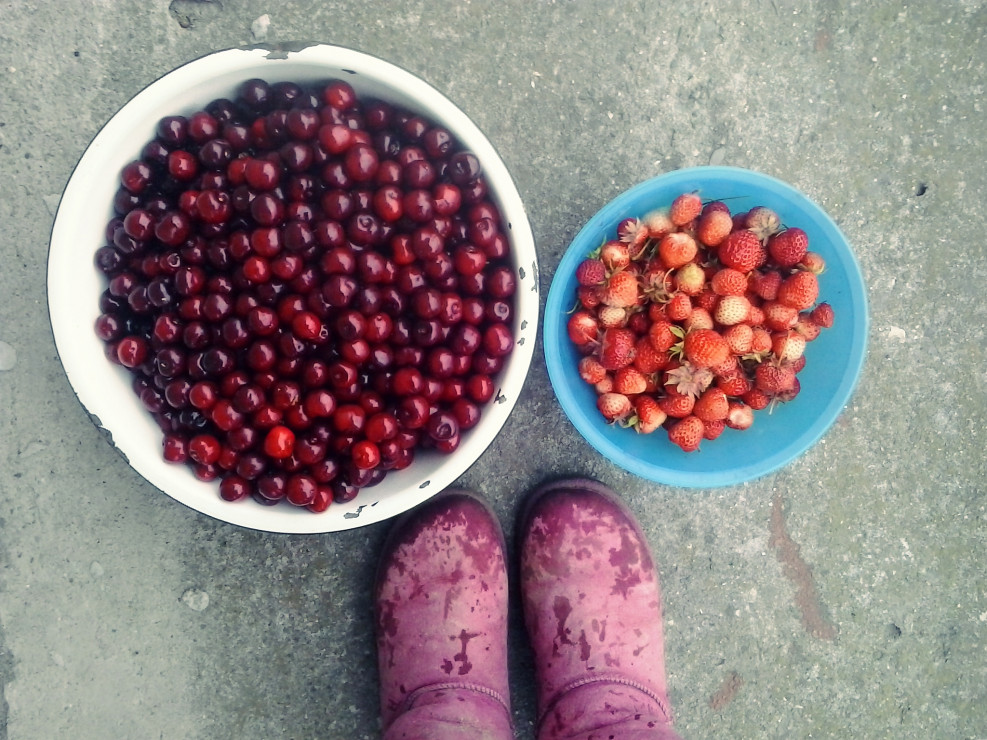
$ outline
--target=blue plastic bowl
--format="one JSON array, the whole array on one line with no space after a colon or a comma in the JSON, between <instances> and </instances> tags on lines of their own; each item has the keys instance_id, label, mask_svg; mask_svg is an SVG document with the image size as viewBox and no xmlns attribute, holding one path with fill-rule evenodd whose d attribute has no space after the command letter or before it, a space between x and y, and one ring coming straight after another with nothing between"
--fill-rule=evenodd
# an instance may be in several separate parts
<instances>
[{"instance_id":1,"label":"blue plastic bowl","mask_svg":"<svg viewBox=\"0 0 987 740\"><path fill-rule=\"evenodd\" d=\"M772 177L739 168L699 167L668 173L637 185L608 203L580 230L557 268L546 303L543 338L548 372L559 403L574 426L594 448L615 464L643 478L665 484L684 487L714 487L741 483L768 474L789 463L819 440L838 417L853 392L863 367L869 323L866 294L859 266L844 235L826 213L796 189ZM784 224L805 229L812 250L824 256L828 268L819 276L820 298L834 308L835 323L806 347L807 365L800 374L801 392L794 400L756 413L754 424L744 432L727 428L717 440L704 442L699 452L686 453L668 441L663 429L647 436L605 421L596 409L594 389L580 379L576 366L581 356L569 340L566 327L569 312L575 304L577 265L606 240L615 238L618 224L626 217L640 217L653 210L668 206L678 194L698 190L703 200L725 200L734 214L760 205L775 209Z\"/></svg>"}]
</instances>

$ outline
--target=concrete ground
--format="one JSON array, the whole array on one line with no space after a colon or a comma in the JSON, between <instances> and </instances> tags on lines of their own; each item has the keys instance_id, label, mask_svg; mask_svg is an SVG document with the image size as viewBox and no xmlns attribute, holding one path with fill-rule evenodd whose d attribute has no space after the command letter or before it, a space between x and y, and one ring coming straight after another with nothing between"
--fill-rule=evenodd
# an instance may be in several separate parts
<instances>
[{"instance_id":1,"label":"concrete ground","mask_svg":"<svg viewBox=\"0 0 987 740\"><path fill-rule=\"evenodd\" d=\"M853 244L868 286L872 324L865 372L846 410L819 445L774 475L741 486L695 491L652 484L620 471L581 440L555 402L540 350L516 409L498 439L460 481L489 495L510 536L518 496L548 475L593 475L622 491L641 519L661 566L665 597L668 671L678 728L685 737L987 738L987 595L985 589L987 398L985 211L987 196L987 4L980 0L892 2L763 0L685 3L518 0L445 3L235 0L0 0L0 575L0 739L103 738L372 738L378 735L369 585L386 523L319 537L264 534L213 521L175 502L141 479L91 424L61 369L47 321L45 279L48 237L60 193L84 149L103 123L134 94L166 71L210 51L257 41L317 40L366 50L420 74L461 106L483 129L506 160L528 209L541 263L543 294L567 244L594 211L627 187L674 168L714 163L752 168L790 182L825 207ZM533 685L525 642L514 632L512 662L517 737L534 737Z\"/></svg>"}]
</instances>

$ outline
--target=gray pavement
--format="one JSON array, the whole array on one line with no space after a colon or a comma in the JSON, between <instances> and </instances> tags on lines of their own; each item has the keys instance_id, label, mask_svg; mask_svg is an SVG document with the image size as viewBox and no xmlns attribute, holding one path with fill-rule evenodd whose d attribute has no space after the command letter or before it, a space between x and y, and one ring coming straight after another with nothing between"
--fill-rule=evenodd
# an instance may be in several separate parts
<instances>
[{"instance_id":1,"label":"gray pavement","mask_svg":"<svg viewBox=\"0 0 987 740\"><path fill-rule=\"evenodd\" d=\"M510 535L520 493L549 475L593 475L621 491L640 516L661 567L665 598L668 673L678 728L686 738L987 738L987 596L984 585L987 385L985 214L987 195L987 4L979 0L904 3L771 0L682 3L518 0L456 3L233 0L0 0L0 740L119 738L374 738L378 732L369 586L386 523L318 537L264 534L213 521L175 502L138 477L93 426L62 372L47 321L45 279L48 237L60 193L89 140L131 96L168 70L210 51L251 43L308 39L360 48L415 71L459 104L483 129L505 159L528 209L541 263L543 295L568 241L595 211L623 189L659 173L712 162L756 169L794 184L828 210L854 246L868 286L872 323L865 373L845 412L819 444L781 471L749 484L712 490L679 490L626 475L582 441L555 403L540 349L518 405L498 439L460 481L488 494ZM531 661L516 630L511 663L518 738L534 737Z\"/></svg>"}]
</instances>

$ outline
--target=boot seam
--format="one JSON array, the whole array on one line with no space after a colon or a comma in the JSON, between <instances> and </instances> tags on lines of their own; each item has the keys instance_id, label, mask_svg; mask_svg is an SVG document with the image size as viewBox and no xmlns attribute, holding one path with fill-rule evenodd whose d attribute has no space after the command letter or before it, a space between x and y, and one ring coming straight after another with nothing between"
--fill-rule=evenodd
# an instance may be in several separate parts
<instances>
[{"instance_id":1,"label":"boot seam","mask_svg":"<svg viewBox=\"0 0 987 740\"><path fill-rule=\"evenodd\" d=\"M433 692L447 690L463 690L481 694L493 699L501 705L507 715L508 720L513 728L512 714L509 702L502 694L494 689L480 684L457 682L441 682L421 686L408 693L403 699L394 715L395 718L412 709L417 701L424 695Z\"/></svg>"},{"instance_id":2,"label":"boot seam","mask_svg":"<svg viewBox=\"0 0 987 740\"><path fill-rule=\"evenodd\" d=\"M644 694L656 704L664 719L665 723L671 725L673 721L671 713L665 700L656 692L641 682L620 675L610 674L601 674L592 676L585 676L575 679L564 685L557 691L552 699L540 713L537 724L539 731L546 718L563 698L572 691L583 686L598 683L606 683L626 686L634 689Z\"/></svg>"}]
</instances>

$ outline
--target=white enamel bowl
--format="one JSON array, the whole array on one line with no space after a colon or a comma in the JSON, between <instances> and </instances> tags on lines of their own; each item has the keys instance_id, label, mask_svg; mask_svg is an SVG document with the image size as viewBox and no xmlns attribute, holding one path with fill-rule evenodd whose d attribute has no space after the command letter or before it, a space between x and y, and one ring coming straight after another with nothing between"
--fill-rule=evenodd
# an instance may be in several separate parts
<instances>
[{"instance_id":1,"label":"white enamel bowl","mask_svg":"<svg viewBox=\"0 0 987 740\"><path fill-rule=\"evenodd\" d=\"M48 267L48 304L57 350L73 389L97 426L105 432L134 469L156 487L178 501L208 516L247 528L282 533L317 533L348 529L386 519L407 510L451 484L477 460L500 431L517 400L532 360L538 325L537 259L529 223L513 180L490 142L464 112L429 84L405 70L368 54L336 46L312 45L291 49L235 49L213 53L176 69L145 88L108 121L83 154L63 193L52 231ZM466 433L454 454L418 453L411 467L388 474L380 484L363 490L354 500L318 514L283 503L266 507L249 500L230 504L219 497L217 484L198 481L187 467L162 461L161 432L131 389L131 374L105 360L103 345L93 331L105 279L94 266L94 253L102 245L122 167L138 157L143 145L153 137L158 120L167 115L192 113L216 98L233 97L239 84L251 78L307 84L342 78L362 96L379 98L405 107L447 127L462 145L479 157L493 197L506 223L518 285L514 323L516 346L499 377L495 400L485 407L479 424Z\"/></svg>"}]
</instances>

